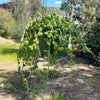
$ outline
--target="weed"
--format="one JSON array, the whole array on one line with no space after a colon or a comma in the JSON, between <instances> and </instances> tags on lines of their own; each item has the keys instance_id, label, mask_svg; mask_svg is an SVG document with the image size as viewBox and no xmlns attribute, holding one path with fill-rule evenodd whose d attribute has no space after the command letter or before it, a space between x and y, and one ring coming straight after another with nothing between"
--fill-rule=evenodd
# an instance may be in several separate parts
<instances>
[{"instance_id":1,"label":"weed","mask_svg":"<svg viewBox=\"0 0 100 100\"><path fill-rule=\"evenodd\" d=\"M93 87L97 87L97 85L95 84L88 84Z\"/></svg>"},{"instance_id":2,"label":"weed","mask_svg":"<svg viewBox=\"0 0 100 100\"><path fill-rule=\"evenodd\" d=\"M48 60L49 58L49 63L51 66L55 64L56 64L57 56L55 55L49 55Z\"/></svg>"},{"instance_id":3,"label":"weed","mask_svg":"<svg viewBox=\"0 0 100 100\"><path fill-rule=\"evenodd\" d=\"M64 73L62 72L60 72L54 69L50 69L52 70L49 70L48 76L50 77L48 78L55 78L64 76Z\"/></svg>"},{"instance_id":4,"label":"weed","mask_svg":"<svg viewBox=\"0 0 100 100\"><path fill-rule=\"evenodd\" d=\"M55 91L54 96L51 100L64 100L64 94L58 93L59 92L56 93Z\"/></svg>"},{"instance_id":5,"label":"weed","mask_svg":"<svg viewBox=\"0 0 100 100\"><path fill-rule=\"evenodd\" d=\"M9 80L6 79L1 82L1 83L5 85L9 84Z\"/></svg>"},{"instance_id":6,"label":"weed","mask_svg":"<svg viewBox=\"0 0 100 100\"><path fill-rule=\"evenodd\" d=\"M1 74L0 72L0 77L4 77L6 73L2 72Z\"/></svg>"},{"instance_id":7,"label":"weed","mask_svg":"<svg viewBox=\"0 0 100 100\"><path fill-rule=\"evenodd\" d=\"M86 80L89 82L87 83L94 83L96 81L94 79L90 78Z\"/></svg>"}]
</instances>

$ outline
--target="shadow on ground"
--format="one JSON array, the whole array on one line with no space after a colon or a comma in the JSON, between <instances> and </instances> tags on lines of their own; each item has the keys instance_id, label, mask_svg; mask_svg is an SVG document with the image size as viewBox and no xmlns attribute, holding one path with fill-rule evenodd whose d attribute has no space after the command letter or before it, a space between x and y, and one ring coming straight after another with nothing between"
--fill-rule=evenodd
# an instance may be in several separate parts
<instances>
[{"instance_id":1,"label":"shadow on ground","mask_svg":"<svg viewBox=\"0 0 100 100\"><path fill-rule=\"evenodd\" d=\"M68 69L63 69L64 67L62 68L64 71L64 76L62 77L51 77L49 78L45 87L40 96L41 99L36 99L39 100L51 100L49 99L45 99L44 96L44 95L48 95L48 94L53 96L54 94L54 92L59 92L64 94L65 95L65 99L63 100L100 100L100 69L99 67L95 67L89 64L88 61L78 58L74 60L73 65L73 70L69 71L66 70ZM8 81L5 82L5 84L11 84L12 87L9 89L5 88L4 90L6 94L10 94L14 97L16 97L16 100L32 100L31 96L30 96L32 93L28 95L25 95L26 89L23 87L20 73L18 72L10 72L5 75L1 77L4 78L8 80ZM34 84L34 78L31 78L30 81L31 84ZM29 72L26 72L27 77L29 74ZM64 62L66 67L67 62L65 59L66 62ZM56 70L57 68L59 66L56 66ZM40 83L37 84L40 85ZM1 90L0 92L2 92Z\"/></svg>"},{"instance_id":2,"label":"shadow on ground","mask_svg":"<svg viewBox=\"0 0 100 100\"><path fill-rule=\"evenodd\" d=\"M12 95L12 97L16 98L12 100L32 100L32 99L29 95L25 95L26 90L24 86L23 87L23 83L21 77L21 73L19 72L7 72L7 73L1 76L1 78L5 79L0 83L5 85L3 86L5 86L3 90L2 87L0 92L2 93L3 92L5 93L5 97L7 95ZM28 74L30 74L26 72L26 76Z\"/></svg>"},{"instance_id":3,"label":"shadow on ground","mask_svg":"<svg viewBox=\"0 0 100 100\"><path fill-rule=\"evenodd\" d=\"M80 67L80 69L72 71L71 73L66 73L66 76L61 78L59 78L52 80L47 83L47 87L46 90L53 91L50 93L53 93L54 89L56 91L58 91L64 94L65 96L65 100L100 100L100 84L99 86L100 82L100 74L96 71L95 71L92 69L91 68L87 70L85 69L81 69ZM99 70L100 72L100 69Z\"/></svg>"},{"instance_id":4,"label":"shadow on ground","mask_svg":"<svg viewBox=\"0 0 100 100\"><path fill-rule=\"evenodd\" d=\"M1 53L4 54L13 54L13 53L17 54L18 53L18 49L13 49L9 48L11 49L7 48L5 49L3 49Z\"/></svg>"}]
</instances>

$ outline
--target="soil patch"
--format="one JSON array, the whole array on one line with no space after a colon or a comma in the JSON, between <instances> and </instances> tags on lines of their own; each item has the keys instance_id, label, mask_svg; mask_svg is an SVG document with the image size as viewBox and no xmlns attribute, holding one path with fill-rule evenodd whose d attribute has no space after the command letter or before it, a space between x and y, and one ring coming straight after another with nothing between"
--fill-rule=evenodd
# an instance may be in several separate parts
<instances>
[{"instance_id":1,"label":"soil patch","mask_svg":"<svg viewBox=\"0 0 100 100\"><path fill-rule=\"evenodd\" d=\"M64 73L64 76L58 77L50 77L48 80L44 90L42 92L37 98L37 100L50 100L51 96L55 95L54 94L54 92L59 92L64 94L65 95L65 99L63 100L100 100L100 68L95 66L92 66L87 60L80 58L75 58L73 62L73 66L70 68L68 68L68 65L69 61L67 57L61 57L57 64L53 66L56 70ZM20 73L18 73L17 68L17 64L11 65L5 62L0 62L0 73L8 73L0 77L0 82L4 80L2 79L7 79L9 80L7 84L4 86L7 88L3 88L1 83L0 87L1 85L0 92L0 100L32 100L31 96L32 94L31 92L29 95L25 95L25 89L21 86ZM46 62L39 62L40 70L43 66L44 65L48 63ZM32 82L34 81L32 80L31 80ZM62 65L63 62L63 67ZM13 89L12 87L13 85Z\"/></svg>"}]
</instances>

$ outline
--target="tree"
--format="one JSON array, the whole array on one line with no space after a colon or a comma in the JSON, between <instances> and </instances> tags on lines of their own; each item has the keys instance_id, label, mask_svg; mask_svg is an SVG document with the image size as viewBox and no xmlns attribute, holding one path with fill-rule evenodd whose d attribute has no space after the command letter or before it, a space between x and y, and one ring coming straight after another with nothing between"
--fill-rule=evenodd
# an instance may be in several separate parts
<instances>
[{"instance_id":1,"label":"tree","mask_svg":"<svg viewBox=\"0 0 100 100\"><path fill-rule=\"evenodd\" d=\"M78 13L80 14L78 14L80 18L81 26L83 33L84 34L89 33L87 32L91 29L91 25L96 21L96 11L98 6L98 2L100 1L96 0L80 0L80 4L79 11Z\"/></svg>"},{"instance_id":2,"label":"tree","mask_svg":"<svg viewBox=\"0 0 100 100\"><path fill-rule=\"evenodd\" d=\"M61 10L65 10L66 14L66 17L67 15L69 19L72 20L73 20L74 13L77 3L78 5L78 0L63 0L63 3L61 5ZM72 48L71 39L71 35L70 33L69 42L69 46L67 47Z\"/></svg>"},{"instance_id":3,"label":"tree","mask_svg":"<svg viewBox=\"0 0 100 100\"><path fill-rule=\"evenodd\" d=\"M86 34L91 28L91 26L95 21L96 17L95 14L96 16L96 11L98 7L99 3L99 0L64 0L61 6L61 9L64 10L69 14L70 14L70 17L68 18L72 19L73 17L77 19L79 21L81 29L82 29L82 33Z\"/></svg>"},{"instance_id":4,"label":"tree","mask_svg":"<svg viewBox=\"0 0 100 100\"><path fill-rule=\"evenodd\" d=\"M96 64L100 65L100 11L98 8L98 13L96 15L96 22L92 25L91 29L86 36L87 38L87 44L90 49L91 47L91 50L94 54L94 56L91 57L90 55L88 56L89 58L92 57L91 58L95 64Z\"/></svg>"},{"instance_id":5,"label":"tree","mask_svg":"<svg viewBox=\"0 0 100 100\"><path fill-rule=\"evenodd\" d=\"M77 3L73 3L76 1L72 0L66 0L67 1L63 2L61 7L62 9L67 11L67 13L70 13L71 10L72 9L70 5L74 5L74 15L73 17L75 21L77 19L79 21L79 25L81 29L81 32L87 42L89 49L90 47L92 52L92 56L91 57L91 53L88 57L95 61L99 63L100 66L100 37L99 39L100 35L100 31L99 33L100 29L100 0L79 0L79 1L77 0ZM68 10L68 6L70 8L70 9L69 9ZM70 1L70 3L68 2ZM71 2L72 1L74 2Z\"/></svg>"},{"instance_id":6,"label":"tree","mask_svg":"<svg viewBox=\"0 0 100 100\"><path fill-rule=\"evenodd\" d=\"M14 13L16 6L18 5L17 2L11 2L13 1L9 2L3 4L3 8L8 10L13 13Z\"/></svg>"},{"instance_id":7,"label":"tree","mask_svg":"<svg viewBox=\"0 0 100 100\"><path fill-rule=\"evenodd\" d=\"M28 1L28 5L27 10L29 12L29 16L32 18L34 18L36 16L36 12L39 11L43 10L42 9L41 7L42 7L41 1L39 0L26 0Z\"/></svg>"},{"instance_id":8,"label":"tree","mask_svg":"<svg viewBox=\"0 0 100 100\"><path fill-rule=\"evenodd\" d=\"M26 4L26 0L19 0L18 2L18 6L15 8L14 17L16 21L20 20L21 22L23 20L25 16L24 17L25 13Z\"/></svg>"},{"instance_id":9,"label":"tree","mask_svg":"<svg viewBox=\"0 0 100 100\"><path fill-rule=\"evenodd\" d=\"M13 16L16 22L14 23L13 23L12 27L11 31L12 29L11 35L12 33L12 38L18 41L20 41L21 38L24 31L24 29L27 23L27 21L30 17L33 18L34 18L35 15L36 17L36 12L39 10L41 10L41 2L38 0L12 0L8 3L3 4L3 6L4 8L9 10L9 11L13 13Z\"/></svg>"},{"instance_id":10,"label":"tree","mask_svg":"<svg viewBox=\"0 0 100 100\"><path fill-rule=\"evenodd\" d=\"M27 23L27 18L25 14L26 8L26 1L24 0L19 0L18 2L18 6L16 6L14 13L14 17L16 21L13 25L12 27L12 31L13 35L12 33L12 38L18 41L20 41L21 38L24 31L24 29Z\"/></svg>"},{"instance_id":11,"label":"tree","mask_svg":"<svg viewBox=\"0 0 100 100\"><path fill-rule=\"evenodd\" d=\"M78 5L78 1L80 0L63 0L63 3L61 5L61 10L65 10L66 14L67 17L68 15L69 19L71 19L72 21L74 14L74 10L75 12L76 5Z\"/></svg>"},{"instance_id":12,"label":"tree","mask_svg":"<svg viewBox=\"0 0 100 100\"><path fill-rule=\"evenodd\" d=\"M11 26L13 22L14 24L14 17L13 19L12 15L9 11L2 8L0 8L0 36L7 38L10 37L11 33L10 35L11 31Z\"/></svg>"}]
</instances>

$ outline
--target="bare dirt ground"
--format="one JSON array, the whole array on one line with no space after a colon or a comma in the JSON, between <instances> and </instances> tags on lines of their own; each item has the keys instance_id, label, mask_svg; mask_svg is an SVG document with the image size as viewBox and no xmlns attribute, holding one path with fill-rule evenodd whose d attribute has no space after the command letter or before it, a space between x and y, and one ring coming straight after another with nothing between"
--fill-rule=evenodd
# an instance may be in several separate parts
<instances>
[{"instance_id":1,"label":"bare dirt ground","mask_svg":"<svg viewBox=\"0 0 100 100\"><path fill-rule=\"evenodd\" d=\"M0 37L0 44L11 43L9 44L13 44L16 43L12 40L10 40Z\"/></svg>"},{"instance_id":2,"label":"bare dirt ground","mask_svg":"<svg viewBox=\"0 0 100 100\"><path fill-rule=\"evenodd\" d=\"M12 65L10 64L9 63L9 62L0 61L0 74L3 73L5 73L10 72L10 73L14 71L17 71L17 63ZM2 85L1 83L0 92L0 100L16 100L12 95L7 93L7 92L3 87L2 89ZM4 75L2 76L4 77L0 77L0 82L4 81L7 77ZM5 91L6 91L6 92L5 93Z\"/></svg>"},{"instance_id":3,"label":"bare dirt ground","mask_svg":"<svg viewBox=\"0 0 100 100\"><path fill-rule=\"evenodd\" d=\"M81 58L77 57L73 59L73 63L72 68L68 68L69 62L69 57L60 57L62 58L58 59L56 65L50 67L50 68L54 68L59 71L64 73L64 76L58 77L57 76L49 78L46 85L44 90L42 92L37 98L37 100L50 100L51 96L53 96L54 92L59 92L64 94L65 95L64 100L100 100L100 66L98 67L91 65L88 60ZM0 61L0 100L33 100L31 96L32 94L31 92L29 95L25 95L25 88L24 90L21 86L20 78L20 74L17 70L18 68L17 63L13 64L4 61ZM0 37L0 44L2 44L8 42L12 44L15 43L11 40L7 40L3 38ZM39 69L43 68L43 65L45 65L48 63L46 62L39 62Z\"/></svg>"},{"instance_id":4,"label":"bare dirt ground","mask_svg":"<svg viewBox=\"0 0 100 100\"><path fill-rule=\"evenodd\" d=\"M65 73L66 74L62 77L57 77L59 78L53 77L55 78L49 78L47 82L46 86L42 93L37 98L37 100L50 100L50 98L54 93L54 91L63 93L65 96L65 100L100 100L100 68L95 66L93 66L90 64L89 64L87 60L80 58L75 58L73 62L73 66L72 68L68 68L68 61L67 57L64 57L60 58L55 66L52 66L59 71L61 71ZM4 86L7 88L0 88L0 100L32 100L31 95L32 94L26 95L24 94L25 92L26 91L20 88L9 88L10 86L8 85L13 85L17 82L18 85L18 75L19 75L17 71L17 63L12 65L6 62L0 62L0 73L4 73L6 72L7 74L1 77L0 78L0 82L6 79L11 80L14 78L14 79L10 84L6 84L9 86ZM46 62L40 62L39 65L41 69L42 65ZM63 62L63 67L62 65Z\"/></svg>"}]
</instances>

